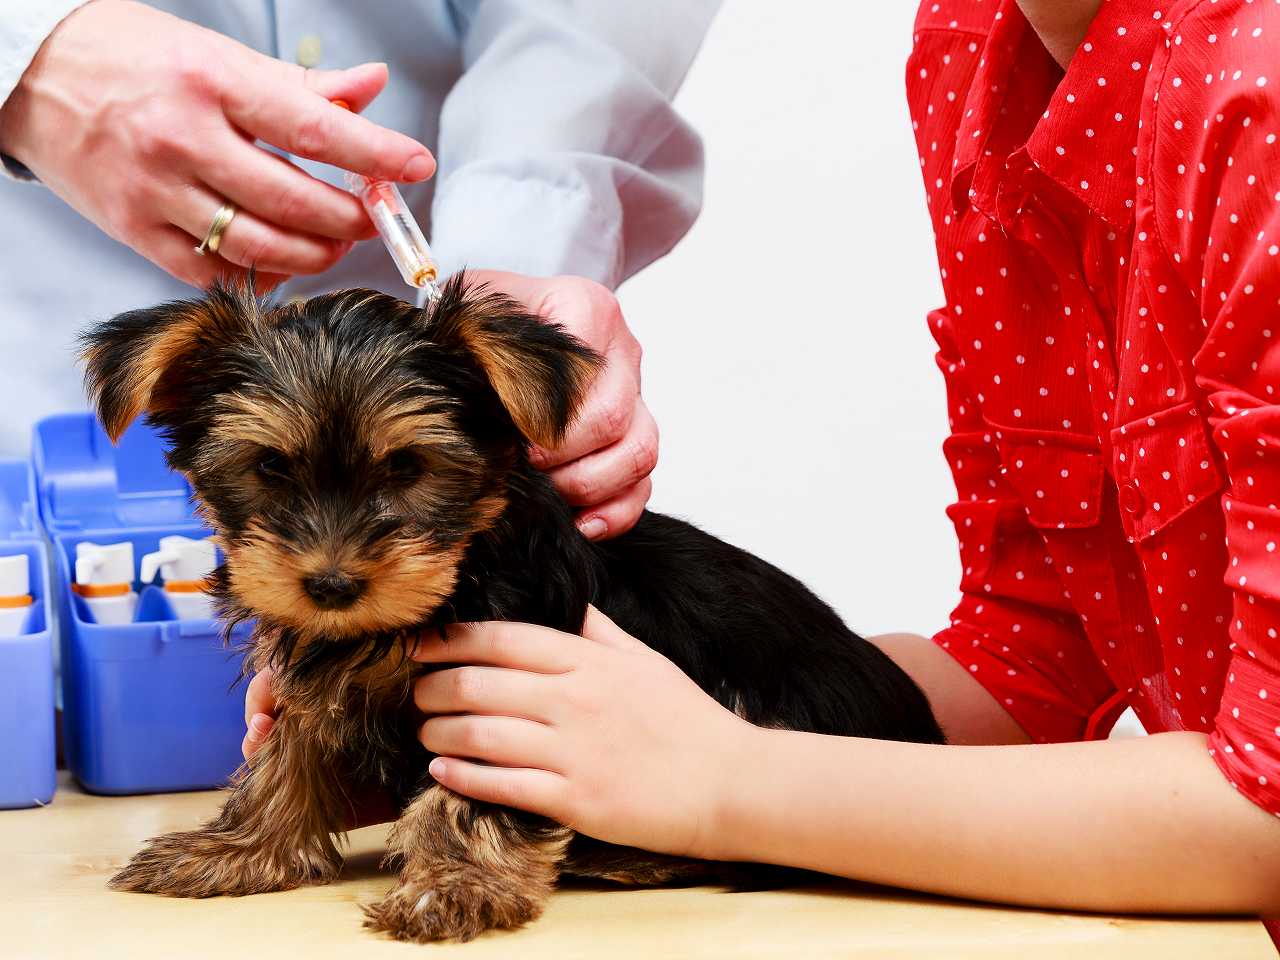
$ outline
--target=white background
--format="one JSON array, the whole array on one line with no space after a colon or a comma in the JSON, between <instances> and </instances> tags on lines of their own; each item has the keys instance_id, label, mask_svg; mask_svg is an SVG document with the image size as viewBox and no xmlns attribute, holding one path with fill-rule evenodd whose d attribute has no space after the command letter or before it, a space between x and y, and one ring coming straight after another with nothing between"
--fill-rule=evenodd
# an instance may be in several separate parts
<instances>
[{"instance_id":1,"label":"white background","mask_svg":"<svg viewBox=\"0 0 1280 960\"><path fill-rule=\"evenodd\" d=\"M771 561L805 581L863 634L906 629L929 634L943 626L958 595L959 570L954 533L943 509L955 496L940 446L946 432L945 397L924 315L943 302L903 84L915 3L760 3L729 0L714 24L676 104L706 139L707 175L705 210L689 236L668 256L625 285L619 293L630 323L645 347L644 391L663 432L652 508L682 517Z\"/></svg>"}]
</instances>

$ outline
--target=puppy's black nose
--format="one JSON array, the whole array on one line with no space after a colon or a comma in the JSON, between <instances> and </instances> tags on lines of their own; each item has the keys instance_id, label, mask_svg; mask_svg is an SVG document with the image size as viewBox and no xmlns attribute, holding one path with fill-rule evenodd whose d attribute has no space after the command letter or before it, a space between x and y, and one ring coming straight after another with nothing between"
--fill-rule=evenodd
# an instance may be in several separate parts
<instances>
[{"instance_id":1,"label":"puppy's black nose","mask_svg":"<svg viewBox=\"0 0 1280 960\"><path fill-rule=\"evenodd\" d=\"M318 607L328 610L339 610L349 608L364 592L366 584L364 580L355 579L337 571L329 571L322 574L305 577L303 583L305 591Z\"/></svg>"}]
</instances>

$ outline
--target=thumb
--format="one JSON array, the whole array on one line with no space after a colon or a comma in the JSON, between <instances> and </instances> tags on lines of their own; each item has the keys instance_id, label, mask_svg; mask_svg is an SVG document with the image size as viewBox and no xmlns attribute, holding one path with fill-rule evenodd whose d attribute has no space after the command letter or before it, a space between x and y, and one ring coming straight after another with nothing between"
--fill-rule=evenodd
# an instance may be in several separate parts
<instances>
[{"instance_id":1,"label":"thumb","mask_svg":"<svg viewBox=\"0 0 1280 960\"><path fill-rule=\"evenodd\" d=\"M640 651L649 650L647 646L618 627L613 621L594 606L588 606L582 632L584 638L616 649L630 651Z\"/></svg>"},{"instance_id":2,"label":"thumb","mask_svg":"<svg viewBox=\"0 0 1280 960\"><path fill-rule=\"evenodd\" d=\"M247 726L255 714L263 714L274 717L277 707L273 686L273 671L269 668L265 668L254 675L250 682L246 691L245 702L245 721Z\"/></svg>"},{"instance_id":3,"label":"thumb","mask_svg":"<svg viewBox=\"0 0 1280 960\"><path fill-rule=\"evenodd\" d=\"M305 83L308 88L328 100L344 100L353 112L360 113L385 89L389 76L386 63L368 63L342 70L308 70L305 75Z\"/></svg>"}]
</instances>

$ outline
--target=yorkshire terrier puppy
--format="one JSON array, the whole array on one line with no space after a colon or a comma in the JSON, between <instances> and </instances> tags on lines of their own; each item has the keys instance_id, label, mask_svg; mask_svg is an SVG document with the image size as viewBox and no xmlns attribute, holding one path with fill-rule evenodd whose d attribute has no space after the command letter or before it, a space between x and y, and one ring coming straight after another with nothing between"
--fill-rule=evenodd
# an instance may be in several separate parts
<instances>
[{"instance_id":1,"label":"yorkshire terrier puppy","mask_svg":"<svg viewBox=\"0 0 1280 960\"><path fill-rule=\"evenodd\" d=\"M565 503L525 456L530 441L553 448L569 427L602 360L576 339L511 300L453 279L427 311L371 290L352 290L272 307L241 291L215 287L206 298L122 314L85 334L86 383L112 439L143 413L169 441L168 463L187 478L226 555L211 583L227 621L256 620L245 670L274 667L279 716L266 744L239 772L220 815L200 829L155 838L111 881L114 888L188 897L266 892L334 879L342 862L334 839L347 822L350 791L371 785L387 794L400 812L389 839L388 861L399 867L399 885L365 910L367 926L407 940L470 939L488 928L516 926L538 916L560 871L636 884L713 877L715 867L596 843L542 818L462 798L433 783L417 735L411 685L425 669L404 656L405 642L452 622L514 619L579 632L589 603L670 659L725 706L755 724L841 735L929 742L944 740L923 692L876 647L852 633L829 606L784 572L679 520L647 512L629 534L598 544L581 538Z\"/></svg>"}]
</instances>

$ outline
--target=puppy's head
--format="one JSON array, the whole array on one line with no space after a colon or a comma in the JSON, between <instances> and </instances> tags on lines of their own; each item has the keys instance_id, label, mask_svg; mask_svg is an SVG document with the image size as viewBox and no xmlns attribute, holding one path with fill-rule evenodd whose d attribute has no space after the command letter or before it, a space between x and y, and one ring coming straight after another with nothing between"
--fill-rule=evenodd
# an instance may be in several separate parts
<instances>
[{"instance_id":1,"label":"puppy's head","mask_svg":"<svg viewBox=\"0 0 1280 960\"><path fill-rule=\"evenodd\" d=\"M267 308L247 292L215 287L203 300L175 302L118 316L84 335L87 386L105 428L114 440L141 414L170 442L169 464L190 479L201 510L219 535L228 561L221 577L225 603L305 642L349 639L421 623L453 591L458 565L471 538L494 523L506 506L507 479L529 442L554 446L572 421L600 358L556 325L529 315L514 300L472 288L456 277L428 312L374 291L352 290Z\"/></svg>"}]
</instances>

